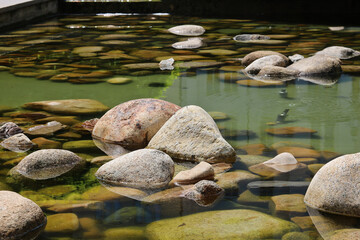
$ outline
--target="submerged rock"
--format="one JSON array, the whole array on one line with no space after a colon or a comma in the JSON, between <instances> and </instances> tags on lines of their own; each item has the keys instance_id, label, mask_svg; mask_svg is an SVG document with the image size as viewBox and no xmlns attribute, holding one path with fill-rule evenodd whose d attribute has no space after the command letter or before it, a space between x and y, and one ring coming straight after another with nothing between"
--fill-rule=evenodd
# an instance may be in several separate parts
<instances>
[{"instance_id":1,"label":"submerged rock","mask_svg":"<svg viewBox=\"0 0 360 240\"><path fill-rule=\"evenodd\" d=\"M311 182L304 199L305 203L312 208L326 212L349 216L360 217L360 199L358 193L358 185L359 173L358 169L360 165L360 153L356 153L354 154L350 154L339 157L325 164L315 175Z\"/></svg>"},{"instance_id":2,"label":"submerged rock","mask_svg":"<svg viewBox=\"0 0 360 240\"><path fill-rule=\"evenodd\" d=\"M31 149L34 145L28 137L22 133L18 133L18 134L12 136L2 141L0 145L7 149L11 151L18 152L25 152Z\"/></svg>"},{"instance_id":3,"label":"submerged rock","mask_svg":"<svg viewBox=\"0 0 360 240\"><path fill-rule=\"evenodd\" d=\"M0 139L5 139L10 137L19 133L22 133L23 131L18 125L12 122L6 122L0 126Z\"/></svg>"},{"instance_id":4,"label":"submerged rock","mask_svg":"<svg viewBox=\"0 0 360 240\"><path fill-rule=\"evenodd\" d=\"M171 158L166 154L158 150L146 149L141 149L129 153L119 157L101 166L95 174L98 179L103 182L120 186L124 186L145 189L156 189L166 187L172 178L174 173L174 164Z\"/></svg>"},{"instance_id":5,"label":"submerged rock","mask_svg":"<svg viewBox=\"0 0 360 240\"><path fill-rule=\"evenodd\" d=\"M167 30L170 32L176 35L187 36L198 36L202 35L205 31L205 30L202 26L196 25L181 25L173 27Z\"/></svg>"},{"instance_id":6,"label":"submerged rock","mask_svg":"<svg viewBox=\"0 0 360 240\"><path fill-rule=\"evenodd\" d=\"M206 207L214 205L215 202L220 199L220 198L224 193L224 189L223 189L214 182L212 181L205 180L201 180L194 185L194 187L186 191L185 190L184 197L186 198L194 201L200 206Z\"/></svg>"},{"instance_id":7,"label":"submerged rock","mask_svg":"<svg viewBox=\"0 0 360 240\"><path fill-rule=\"evenodd\" d=\"M195 49L201 47L203 45L202 38L189 38L188 40L174 43L173 45L172 43L172 47L176 49Z\"/></svg>"},{"instance_id":8,"label":"submerged rock","mask_svg":"<svg viewBox=\"0 0 360 240\"><path fill-rule=\"evenodd\" d=\"M0 191L0 238L3 240L8 240L17 239L28 240L35 239L46 226L46 218L39 206L38 206L32 201L14 192L6 191Z\"/></svg>"},{"instance_id":9,"label":"submerged rock","mask_svg":"<svg viewBox=\"0 0 360 240\"><path fill-rule=\"evenodd\" d=\"M66 150L52 149L46 149L42 150L39 150L28 155L17 165L16 170L21 174L28 178L38 180L47 179L57 177L71 170L76 166L82 164L83 160L75 154L71 152Z\"/></svg>"},{"instance_id":10,"label":"submerged rock","mask_svg":"<svg viewBox=\"0 0 360 240\"><path fill-rule=\"evenodd\" d=\"M235 151L231 146L222 136L216 124L209 114L200 107L191 105L182 108L171 117L161 128L155 135L148 144L148 148L161 150L169 154L172 158L187 161L196 161L194 162L206 161L210 163L227 162L234 162L236 157Z\"/></svg>"},{"instance_id":11,"label":"submerged rock","mask_svg":"<svg viewBox=\"0 0 360 240\"><path fill-rule=\"evenodd\" d=\"M275 128L265 129L266 132L271 135L280 136L309 136L313 134L317 133L317 131L309 128L301 127L285 127L281 128Z\"/></svg>"},{"instance_id":12,"label":"submerged rock","mask_svg":"<svg viewBox=\"0 0 360 240\"><path fill-rule=\"evenodd\" d=\"M283 235L288 232L299 231L298 226L294 223L277 218L271 216L263 213L251 210L239 209L241 210L233 210L211 211L193 214L186 216L167 219L157 221L150 224L146 227L146 235L149 240L155 240L170 239L174 240L181 239L247 239L247 240L280 238Z\"/></svg>"},{"instance_id":13,"label":"submerged rock","mask_svg":"<svg viewBox=\"0 0 360 240\"><path fill-rule=\"evenodd\" d=\"M60 122L55 121L51 121L44 125L38 125L34 127L32 127L25 131L26 134L33 136L51 136L56 132L66 128L66 126L61 124Z\"/></svg>"},{"instance_id":14,"label":"submerged rock","mask_svg":"<svg viewBox=\"0 0 360 240\"><path fill-rule=\"evenodd\" d=\"M58 213L60 214L55 214L48 216L48 223L44 231L45 233L49 233L68 234L73 233L79 229L79 220L76 214L72 213Z\"/></svg>"},{"instance_id":15,"label":"submerged rock","mask_svg":"<svg viewBox=\"0 0 360 240\"><path fill-rule=\"evenodd\" d=\"M180 107L176 105L166 101L155 99L135 99L116 106L103 115L96 124L92 132L93 137L102 141L121 145L125 148L133 150L134 149L144 148L155 134L163 125Z\"/></svg>"},{"instance_id":16,"label":"submerged rock","mask_svg":"<svg viewBox=\"0 0 360 240\"><path fill-rule=\"evenodd\" d=\"M303 176L307 170L307 166L303 163L299 163L291 153L283 152L275 157L262 163L255 165L249 167L249 170L261 176L269 178L280 178L280 177L284 178L296 179Z\"/></svg>"},{"instance_id":17,"label":"submerged rock","mask_svg":"<svg viewBox=\"0 0 360 240\"><path fill-rule=\"evenodd\" d=\"M66 100L61 100L45 101L33 102L27 103L23 105L24 108L29 109L43 110L49 112L68 115L81 115L101 113L106 111L110 108L95 100L89 99L68 99Z\"/></svg>"},{"instance_id":18,"label":"submerged rock","mask_svg":"<svg viewBox=\"0 0 360 240\"><path fill-rule=\"evenodd\" d=\"M300 76L319 75L337 75L341 73L341 61L337 58L332 57L325 55L318 54L311 57L305 58L294 63L287 67L289 68L287 69L296 70L300 72Z\"/></svg>"},{"instance_id":19,"label":"submerged rock","mask_svg":"<svg viewBox=\"0 0 360 240\"><path fill-rule=\"evenodd\" d=\"M270 37L265 35L255 34L239 34L241 35L236 35L233 39L236 41L243 41L260 40L266 40L270 39Z\"/></svg>"},{"instance_id":20,"label":"submerged rock","mask_svg":"<svg viewBox=\"0 0 360 240\"><path fill-rule=\"evenodd\" d=\"M139 207L132 206L128 207L124 207L120 209L113 213L104 220L104 223L108 225L116 224L117 225L133 225L146 222L147 221L145 220L150 218L150 214L143 208Z\"/></svg>"},{"instance_id":21,"label":"submerged rock","mask_svg":"<svg viewBox=\"0 0 360 240\"><path fill-rule=\"evenodd\" d=\"M360 56L360 51L357 51L350 48L339 46L332 46L324 49L315 53L315 55L324 55L341 59L349 59L355 57Z\"/></svg>"},{"instance_id":22,"label":"submerged rock","mask_svg":"<svg viewBox=\"0 0 360 240\"><path fill-rule=\"evenodd\" d=\"M303 199L304 199L304 195L300 194L282 194L284 195L279 195L271 197L270 208L271 212L275 215L282 218L288 219L294 216L302 216L307 214L306 206L305 205Z\"/></svg>"}]
</instances>

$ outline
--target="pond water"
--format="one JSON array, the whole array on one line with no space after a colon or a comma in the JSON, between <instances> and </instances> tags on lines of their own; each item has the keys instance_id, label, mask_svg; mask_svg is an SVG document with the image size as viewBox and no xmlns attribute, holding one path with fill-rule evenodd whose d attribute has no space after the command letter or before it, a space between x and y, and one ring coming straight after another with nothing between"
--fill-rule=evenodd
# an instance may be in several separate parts
<instances>
[{"instance_id":1,"label":"pond water","mask_svg":"<svg viewBox=\"0 0 360 240\"><path fill-rule=\"evenodd\" d=\"M360 51L360 27L350 26L335 29L322 25L289 24L236 19L209 19L169 16L164 14L141 15L104 14L100 15L80 15L63 16L0 34L0 122L13 121L24 129L44 123L23 113L31 111L20 108L23 104L35 101L69 99L95 99L111 108L126 101L141 98L159 98L182 106L197 105L214 115L227 115L216 121L224 137L237 151L239 158L229 172L241 170L249 171L249 158L254 159L270 158L276 155L277 145L290 146L289 152L298 150L296 157L308 166L308 171L294 180L308 183L318 168L336 156L358 152L360 136L360 68L350 67L360 63L359 58L341 61L345 68L338 80L313 82L302 79L296 79L284 82L266 83L252 80L242 72L241 58L252 51L267 50L279 52L287 56L298 54L308 57L328 46L346 46ZM291 187L284 191L277 187L262 191L259 187L252 187L252 193L247 190L247 181L232 179L233 186L225 189L226 194L221 200L208 207L201 207L194 203L177 199L166 199L160 204L148 204L112 193L101 186L93 175L99 166L90 162L93 158L106 155L92 144L90 133L78 126L82 121L102 115L72 116L71 121L63 122L69 128L44 137L57 142L54 148L65 147L85 158L88 163L86 169L77 177L62 181L23 182L9 179L8 171L18 163L24 155L31 153L34 149L22 154L13 154L2 148L0 152L0 189L11 189L33 200L40 205L48 217L64 212L76 214L61 216L59 222L52 220L51 227L41 234L39 239L155 239L160 236L164 239L185 239L192 232L211 231L205 227L200 230L195 226L185 225L179 217L201 212L221 211L216 216L225 222L234 216L223 217L222 213L236 209L249 209L279 217L298 225L297 231L302 232L302 239L318 239L341 227L317 229L312 223L302 201L280 210L270 195L292 194L301 199L307 188ZM195 24L203 26L207 31L202 36L204 45L196 49L182 50L173 48L171 44L188 38L167 33L168 28L183 24ZM174 223L185 230L175 231L178 235L166 235L167 221L163 223L161 235L151 234L150 223L167 218L175 218L174 222L168 222L170 231ZM303 127L315 130L315 134L289 134L280 136L269 134L268 128ZM233 36L244 33L269 35L272 41L252 42L235 42ZM281 239L283 234L241 235L224 236L223 239ZM160 70L157 65L162 59L175 58L175 68L171 70ZM72 204L91 200L103 203L92 206L71 207ZM124 84L109 83L112 78L127 78ZM285 120L275 121L285 109L289 109ZM302 151L311 148L313 155L301 155ZM275 181L262 176L261 180L271 182ZM91 140L81 144L79 140ZM207 221L212 215L204 215ZM32 139L42 135L34 135ZM286 95L280 93L286 91Z\"/></svg>"}]
</instances>

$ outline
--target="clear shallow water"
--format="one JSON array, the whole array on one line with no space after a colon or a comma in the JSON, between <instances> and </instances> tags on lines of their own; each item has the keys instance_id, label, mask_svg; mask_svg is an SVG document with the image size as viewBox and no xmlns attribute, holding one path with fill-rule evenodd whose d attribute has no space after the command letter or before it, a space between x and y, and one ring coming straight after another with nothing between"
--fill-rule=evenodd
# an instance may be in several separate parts
<instances>
[{"instance_id":1,"label":"clear shallow water","mask_svg":"<svg viewBox=\"0 0 360 240\"><path fill-rule=\"evenodd\" d=\"M249 79L245 75L219 67L191 69L181 69L177 67L172 71L161 71L157 69L128 69L123 65L135 63L159 62L158 56L192 56L187 58L221 62L226 66L241 66L240 58L255 50L272 50L280 52L288 56L297 53L307 56L328 46L337 45L360 49L360 43L357 39L360 33L360 28L350 26L338 32L330 31L327 26L293 25L258 22L247 20L182 18L167 16L120 16L107 17L99 16L66 16L22 29L0 35L0 64L12 68L0 72L0 104L17 108L27 102L45 100L83 98L96 99L110 107L132 99L150 97L163 99L182 106L197 105L208 111L220 111L230 116L229 120L218 122L219 128L225 128L231 131L246 130L253 132L252 137L246 136L228 137L229 142L235 147L256 143L263 143L268 147L279 141L291 141L310 145L319 152L325 150L344 154L358 152L360 115L360 78L355 74L344 73L336 83L330 86L320 85L297 79L274 87L248 87L237 84L234 80ZM139 201L106 201L105 210L75 212L79 218L88 217L97 221L98 231L97 239L111 239L106 231L113 228L134 226L143 227L150 222L163 218L169 209L158 207L144 207ZM177 25L190 23L202 25L207 30L203 37L206 45L198 49L181 51L172 48L170 44L187 38L168 34L165 29ZM107 70L113 75L97 79L97 83L86 83L57 82L29 77L14 76L14 73L35 72L42 74L41 70L54 70L58 74L71 72L85 74L95 70ZM298 126L311 128L318 131L316 135L309 137L276 137L264 132L284 109L289 109L287 121L272 127ZM81 194L100 184L91 176L97 166L89 165L89 171L74 181L68 182L76 187L57 196L45 192L46 198L61 199L81 199ZM284 40L273 45L240 43L231 40L235 35L243 33L256 33L272 35L274 39ZM124 223L105 224L105 219L117 210L126 206L138 206L139 208L130 222ZM228 209L245 208L235 203L239 193L227 193L224 199L211 208L201 210ZM89 239L84 228L68 233L42 234L41 239L56 239L63 237L73 239ZM81 46L103 46L101 50L89 55L78 56L72 49ZM200 211L189 203L184 203L183 210L169 215L173 217L189 214ZM131 83L123 85L113 85L105 81L113 77L127 77L132 79ZM120 37L111 40L122 41L110 43L98 37L109 34L123 34L131 37ZM1 159L1 182L5 183L5 175L12 165L4 163L9 159ZM11 187L17 191L32 190L43 193L42 189L45 185L20 188L17 184ZM104 54L114 50L123 51L114 59L101 59ZM66 71L60 70L69 64L97 66L97 69L72 67ZM232 54L217 53L211 54L203 50L230 49ZM74 152L86 152L88 159L104 154L75 149ZM342 61L346 65L359 65L359 59ZM230 73L236 77L232 82L224 81L224 75ZM56 40L48 43L26 42L39 39ZM288 91L288 98L281 98L279 92L282 88ZM146 209L149 214L142 216L139 209ZM48 209L44 211L50 216L57 212ZM313 228L311 233L305 233L310 236L317 235ZM270 213L270 209L266 207L259 210ZM83 134L81 139L90 139L89 135ZM82 80L87 77L69 79L73 81ZM310 180L306 174L301 180ZM322 159L314 163L325 163ZM245 189L247 185L242 185L239 189ZM138 52L138 50L150 50L147 52ZM49 139L60 140L56 136Z\"/></svg>"}]
</instances>

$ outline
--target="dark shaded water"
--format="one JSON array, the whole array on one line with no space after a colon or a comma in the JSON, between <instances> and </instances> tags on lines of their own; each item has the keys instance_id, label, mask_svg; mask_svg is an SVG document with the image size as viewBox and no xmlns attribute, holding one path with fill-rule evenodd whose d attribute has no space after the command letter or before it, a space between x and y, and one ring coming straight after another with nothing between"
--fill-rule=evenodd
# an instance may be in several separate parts
<instances>
[{"instance_id":1,"label":"dark shaded water","mask_svg":"<svg viewBox=\"0 0 360 240\"><path fill-rule=\"evenodd\" d=\"M225 120L217 122L224 136L237 150L239 154L275 156L276 152L271 146L281 141L291 141L290 146L310 146L322 155L309 160L301 159L312 169L319 167L331 159L324 152L334 155L358 152L360 115L360 83L359 72L344 72L335 83L326 82L314 83L300 79L278 83L274 86L256 87L244 86L240 80L250 79L241 72L242 67L240 59L250 52L258 50L273 50L289 56L297 53L308 56L328 46L338 45L360 50L360 27L346 27L338 31L333 31L326 26L297 24L292 25L232 19L204 19L177 17L164 15L139 16L135 15L100 15L96 16L66 16L0 35L0 104L14 108L2 112L1 121L13 121L25 128L39 123L25 117L16 117L21 105L32 101L83 98L95 99L110 107L132 99L149 97L163 99L182 106L197 105L210 112L223 112L229 117ZM238 188L227 190L224 199L212 207L203 208L189 202L168 202L162 205L145 205L141 202L114 195L107 196L93 175L98 166L90 163L92 158L105 155L92 144L85 147L73 147L72 151L79 153L89 161L86 170L80 175L67 181L58 183L51 181L39 184L23 184L6 179L6 173L21 159L5 150L0 151L0 189L10 188L38 203L48 216L63 212L74 212L80 221L80 226L65 227L61 230L42 234L40 239L142 239L147 237L143 231L149 223L167 217L176 217L203 211L247 208L275 215L288 220L295 216L308 216L307 211L292 211L276 212L267 199L265 203L237 201L238 196L246 189L246 183L240 182ZM170 45L188 38L170 34L165 30L179 24L197 24L205 27L204 46L190 50L176 50ZM156 65L160 60L174 57L176 63L218 61L220 66L210 67L186 68L176 65L174 70L161 71ZM269 128L294 126L316 129L317 134L310 136L272 136L265 131ZM71 140L91 140L90 134L73 125L83 120L98 116L76 117L74 122L68 123L70 132L78 134L70 139L56 135L47 137L63 144ZM270 35L273 41L261 43L241 43L231 40L236 34L251 33ZM90 200L101 201L96 207L77 210L70 206L75 201ZM300 230L311 239L318 239L317 231L312 224ZM110 84L108 80L116 77L130 78L129 83L120 85ZM286 109L290 109L284 122L273 125L278 115ZM230 171L241 169L248 171L247 166L238 161ZM343 65L359 65L359 58L343 61ZM309 181L314 173L309 172L296 180ZM305 193L304 189L297 190L291 189L285 193ZM285 88L288 96L284 98L278 93ZM148 65L128 66L135 63L157 63ZM118 216L111 218L111 214L119 210ZM334 229L320 231L322 235ZM66 74L66 78L60 78L58 74ZM62 222L70 222L71 215ZM48 186L58 186L54 189L47 189ZM283 194L274 190L273 195ZM88 45L89 49L77 49Z\"/></svg>"}]
</instances>

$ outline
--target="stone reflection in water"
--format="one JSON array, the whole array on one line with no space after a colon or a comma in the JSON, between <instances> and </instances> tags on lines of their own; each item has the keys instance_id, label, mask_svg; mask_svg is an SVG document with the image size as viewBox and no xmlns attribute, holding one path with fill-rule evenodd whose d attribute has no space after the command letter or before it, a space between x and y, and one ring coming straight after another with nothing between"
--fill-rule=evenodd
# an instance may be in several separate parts
<instances>
[{"instance_id":1,"label":"stone reflection in water","mask_svg":"<svg viewBox=\"0 0 360 240\"><path fill-rule=\"evenodd\" d=\"M309 76L302 76L298 79L301 80L302 80L314 83L314 84L326 86L331 86L337 83L340 78L341 74L334 74L336 75L315 76L317 75Z\"/></svg>"},{"instance_id":2,"label":"stone reflection in water","mask_svg":"<svg viewBox=\"0 0 360 240\"><path fill-rule=\"evenodd\" d=\"M105 142L100 140L100 139L93 138L93 141L96 146L102 151L109 156L114 157L118 157L127 153L130 151L117 144Z\"/></svg>"},{"instance_id":3,"label":"stone reflection in water","mask_svg":"<svg viewBox=\"0 0 360 240\"><path fill-rule=\"evenodd\" d=\"M307 210L310 216L312 221L316 228L319 233L324 240L347 239L349 238L334 238L341 231L346 230L350 230L359 231L359 224L360 222L358 218L338 215L327 213L321 212L317 210L307 206ZM353 239L359 239L357 238L350 238Z\"/></svg>"}]
</instances>

